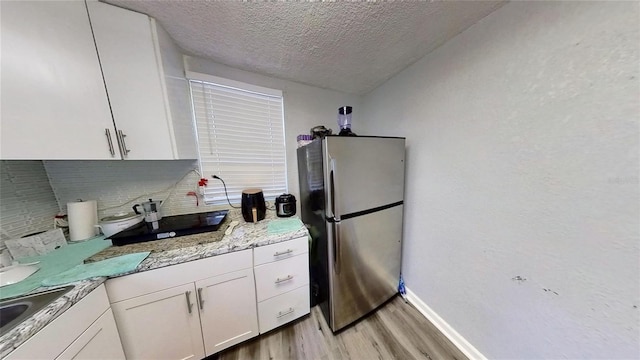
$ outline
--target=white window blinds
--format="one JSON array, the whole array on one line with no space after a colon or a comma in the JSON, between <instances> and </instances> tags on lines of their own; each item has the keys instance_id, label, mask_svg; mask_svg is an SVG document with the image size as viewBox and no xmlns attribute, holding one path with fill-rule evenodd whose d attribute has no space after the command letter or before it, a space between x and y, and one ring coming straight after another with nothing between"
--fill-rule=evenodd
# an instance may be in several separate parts
<instances>
[{"instance_id":1,"label":"white window blinds","mask_svg":"<svg viewBox=\"0 0 640 360\"><path fill-rule=\"evenodd\" d=\"M272 200L277 196L287 192L282 93L276 95L198 80L190 80L194 113L195 117L202 175L210 181L206 188L204 197L206 204L222 204L227 202L222 184L219 180L212 179L212 175L216 175L223 179L226 184L229 198L232 203L240 202L242 189L259 188L263 190L265 199Z\"/></svg>"}]
</instances>

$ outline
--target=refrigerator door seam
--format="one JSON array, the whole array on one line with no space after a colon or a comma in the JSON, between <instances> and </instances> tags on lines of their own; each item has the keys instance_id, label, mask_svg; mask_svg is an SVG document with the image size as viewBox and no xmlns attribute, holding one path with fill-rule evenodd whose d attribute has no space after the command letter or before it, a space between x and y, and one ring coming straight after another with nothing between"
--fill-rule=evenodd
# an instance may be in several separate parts
<instances>
[{"instance_id":1,"label":"refrigerator door seam","mask_svg":"<svg viewBox=\"0 0 640 360\"><path fill-rule=\"evenodd\" d=\"M373 208L348 214L342 215L340 219L337 220L344 220L373 213L376 212L388 209L396 206L403 205L403 201L399 201L393 203Z\"/></svg>"}]
</instances>

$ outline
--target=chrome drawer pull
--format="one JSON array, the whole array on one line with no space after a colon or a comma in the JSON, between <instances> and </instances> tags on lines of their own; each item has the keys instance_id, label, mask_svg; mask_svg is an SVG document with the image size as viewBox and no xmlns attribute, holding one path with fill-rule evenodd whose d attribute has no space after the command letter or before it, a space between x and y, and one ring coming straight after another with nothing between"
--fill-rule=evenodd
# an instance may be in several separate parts
<instances>
[{"instance_id":1,"label":"chrome drawer pull","mask_svg":"<svg viewBox=\"0 0 640 360\"><path fill-rule=\"evenodd\" d=\"M278 284L287 281L291 280L295 277L292 275L288 275L287 277L283 278L277 278L275 282L275 284Z\"/></svg>"},{"instance_id":2,"label":"chrome drawer pull","mask_svg":"<svg viewBox=\"0 0 640 360\"><path fill-rule=\"evenodd\" d=\"M274 256L280 256L292 253L293 251L293 249L287 249L287 250L282 252L278 252L274 253L273 257Z\"/></svg>"},{"instance_id":3,"label":"chrome drawer pull","mask_svg":"<svg viewBox=\"0 0 640 360\"><path fill-rule=\"evenodd\" d=\"M290 314L294 312L294 308L290 307L288 310L284 311L282 311L278 312L277 318L280 318L286 315Z\"/></svg>"}]
</instances>

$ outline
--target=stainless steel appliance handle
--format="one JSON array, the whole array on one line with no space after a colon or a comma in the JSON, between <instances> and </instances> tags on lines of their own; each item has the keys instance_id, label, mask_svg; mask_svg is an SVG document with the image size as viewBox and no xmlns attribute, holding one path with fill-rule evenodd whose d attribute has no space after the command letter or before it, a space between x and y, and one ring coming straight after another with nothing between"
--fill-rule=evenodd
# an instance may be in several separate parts
<instances>
[{"instance_id":1,"label":"stainless steel appliance handle","mask_svg":"<svg viewBox=\"0 0 640 360\"><path fill-rule=\"evenodd\" d=\"M336 193L339 193L339 189L337 179L337 164L335 159L331 159L330 163L331 169L331 175L332 189L331 197L333 217L334 217L335 221L340 221L340 210L336 201Z\"/></svg>"},{"instance_id":2,"label":"stainless steel appliance handle","mask_svg":"<svg viewBox=\"0 0 640 360\"><path fill-rule=\"evenodd\" d=\"M333 228L334 228L333 241L334 242L333 246L334 254L333 253L334 259L334 270L336 274L339 274L341 269L340 264L341 255L340 232L340 222L335 222Z\"/></svg>"},{"instance_id":3,"label":"stainless steel appliance handle","mask_svg":"<svg viewBox=\"0 0 640 360\"><path fill-rule=\"evenodd\" d=\"M199 304L199 307L202 311L203 309L204 301L202 295L202 288L199 288L198 287L196 296Z\"/></svg>"},{"instance_id":4,"label":"stainless steel appliance handle","mask_svg":"<svg viewBox=\"0 0 640 360\"><path fill-rule=\"evenodd\" d=\"M284 278L277 278L275 282L275 284L277 284L288 281L293 279L295 277L292 275L288 275Z\"/></svg>"},{"instance_id":5,"label":"stainless steel appliance handle","mask_svg":"<svg viewBox=\"0 0 640 360\"><path fill-rule=\"evenodd\" d=\"M110 134L110 130L107 128L105 128L105 134L107 138L109 149L111 156L111 157L115 157L115 151L113 145L112 139Z\"/></svg>"},{"instance_id":6,"label":"stainless steel appliance handle","mask_svg":"<svg viewBox=\"0 0 640 360\"><path fill-rule=\"evenodd\" d=\"M124 134L122 130L118 130L118 134L120 141L121 146L121 150L123 154L123 157L126 157L131 150L128 149L126 145L125 139L126 135Z\"/></svg>"},{"instance_id":7,"label":"stainless steel appliance handle","mask_svg":"<svg viewBox=\"0 0 640 360\"><path fill-rule=\"evenodd\" d=\"M335 182L336 170L336 164L335 159L329 158L329 183L328 185L330 193L328 197L327 212L327 217L332 220L339 220L340 217L336 218L336 211L335 204L336 206L335 198L336 186Z\"/></svg>"},{"instance_id":8,"label":"stainless steel appliance handle","mask_svg":"<svg viewBox=\"0 0 640 360\"><path fill-rule=\"evenodd\" d=\"M277 318L280 318L286 315L293 313L295 309L291 307L290 308L284 311L282 311L278 312Z\"/></svg>"},{"instance_id":9,"label":"stainless steel appliance handle","mask_svg":"<svg viewBox=\"0 0 640 360\"><path fill-rule=\"evenodd\" d=\"M191 291L186 291L185 293L188 309L188 313L191 314L192 312L192 305L190 299L190 297Z\"/></svg>"}]
</instances>

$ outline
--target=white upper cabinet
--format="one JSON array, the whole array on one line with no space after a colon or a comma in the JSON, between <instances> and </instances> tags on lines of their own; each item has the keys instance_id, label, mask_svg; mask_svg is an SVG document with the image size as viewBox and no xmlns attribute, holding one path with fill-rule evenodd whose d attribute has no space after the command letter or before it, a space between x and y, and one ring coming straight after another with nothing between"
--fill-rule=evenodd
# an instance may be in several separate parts
<instances>
[{"instance_id":1,"label":"white upper cabinet","mask_svg":"<svg viewBox=\"0 0 640 360\"><path fill-rule=\"evenodd\" d=\"M112 136L112 144L115 148L115 131L84 2L69 1L35 2L31 1L3 1L1 5L1 66L0 159L113 159L108 142L108 135Z\"/></svg>"},{"instance_id":2,"label":"white upper cabinet","mask_svg":"<svg viewBox=\"0 0 640 360\"><path fill-rule=\"evenodd\" d=\"M180 50L165 31L146 15L90 0L85 3L77 1L27 2L2 3L2 115L0 131L2 138L1 159L96 159L165 160L198 158L192 121L189 94Z\"/></svg>"},{"instance_id":3,"label":"white upper cabinet","mask_svg":"<svg viewBox=\"0 0 640 360\"><path fill-rule=\"evenodd\" d=\"M96 44L123 158L135 160L167 160L185 158L196 158L195 140L192 134L189 139L193 147L192 155L178 147L183 139L175 136L183 133L173 127L187 126L193 135L190 108L182 109L185 116L174 118L169 100L166 75L170 77L170 81L181 80L184 86L183 94L188 97L188 91L181 55L169 36L158 35L161 30L155 21L146 15L95 1L86 1ZM177 52L178 63L170 61L175 57ZM170 94L175 97L176 92Z\"/></svg>"}]
</instances>

